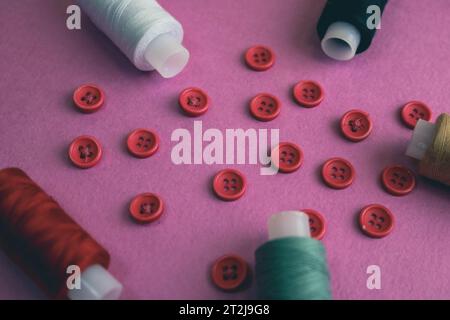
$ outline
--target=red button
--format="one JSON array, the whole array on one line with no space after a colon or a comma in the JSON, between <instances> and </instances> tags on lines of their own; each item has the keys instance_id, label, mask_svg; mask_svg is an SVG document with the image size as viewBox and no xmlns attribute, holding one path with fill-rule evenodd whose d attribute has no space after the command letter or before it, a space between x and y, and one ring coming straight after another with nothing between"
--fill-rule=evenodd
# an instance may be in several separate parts
<instances>
[{"instance_id":1,"label":"red button","mask_svg":"<svg viewBox=\"0 0 450 320\"><path fill-rule=\"evenodd\" d=\"M259 71L263 71L267 70L273 66L275 61L275 56L272 50L265 46L256 46L249 48L246 52L245 56L245 60L248 66L254 70Z\"/></svg>"},{"instance_id":2,"label":"red button","mask_svg":"<svg viewBox=\"0 0 450 320\"><path fill-rule=\"evenodd\" d=\"M183 111L189 116L196 117L206 113L209 107L209 98L207 94L202 90L198 88L188 88L183 90L179 96L179 104Z\"/></svg>"},{"instance_id":3,"label":"red button","mask_svg":"<svg viewBox=\"0 0 450 320\"><path fill-rule=\"evenodd\" d=\"M163 200L158 196L152 193L144 193L135 197L131 202L129 207L129 211L132 217L136 222L144 224L153 222L159 219L162 214L164 210Z\"/></svg>"},{"instance_id":4,"label":"red button","mask_svg":"<svg viewBox=\"0 0 450 320\"><path fill-rule=\"evenodd\" d=\"M381 176L383 185L387 192L393 195L398 196L403 196L408 194L415 188L416 182L415 176L413 172L409 169L403 166L399 165L392 166L386 167L383 171Z\"/></svg>"},{"instance_id":5,"label":"red button","mask_svg":"<svg viewBox=\"0 0 450 320\"><path fill-rule=\"evenodd\" d=\"M290 173L295 171L299 169L303 162L303 153L299 146L293 143L287 142L283 142L273 149L271 153L272 159L272 163L275 167L279 169L280 172L286 173ZM278 157L276 156L278 152Z\"/></svg>"},{"instance_id":6,"label":"red button","mask_svg":"<svg viewBox=\"0 0 450 320\"><path fill-rule=\"evenodd\" d=\"M371 237L377 238L381 238L387 236L392 230L394 226L394 217L390 210L385 207L381 205L376 204L372 204L363 208L360 214L359 221L362 231Z\"/></svg>"},{"instance_id":7,"label":"red button","mask_svg":"<svg viewBox=\"0 0 450 320\"><path fill-rule=\"evenodd\" d=\"M295 85L293 90L293 94L296 102L302 106L310 108L317 106L323 101L324 97L324 91L321 85L314 81L301 81Z\"/></svg>"},{"instance_id":8,"label":"red button","mask_svg":"<svg viewBox=\"0 0 450 320\"><path fill-rule=\"evenodd\" d=\"M355 171L351 163L344 159L340 158L333 158L324 163L322 170L322 175L323 179L328 186L332 188L338 189L342 189L346 188L351 185L354 179L355 175Z\"/></svg>"},{"instance_id":9,"label":"red button","mask_svg":"<svg viewBox=\"0 0 450 320\"><path fill-rule=\"evenodd\" d=\"M354 142L362 141L367 138L370 134L372 130L372 122L370 118L368 113L360 110L351 110L344 114L341 120L340 124L341 130L344 136L348 139Z\"/></svg>"},{"instance_id":10,"label":"red button","mask_svg":"<svg viewBox=\"0 0 450 320\"><path fill-rule=\"evenodd\" d=\"M144 129L137 129L129 134L127 141L127 147L130 153L135 156L141 158L146 158L151 156L158 150L159 146L159 139L158 135L154 132L150 130Z\"/></svg>"},{"instance_id":11,"label":"red button","mask_svg":"<svg viewBox=\"0 0 450 320\"><path fill-rule=\"evenodd\" d=\"M256 120L265 121L270 121L276 118L280 114L281 108L281 104L279 100L275 96L265 93L263 93L256 96L251 100L250 105L250 112Z\"/></svg>"},{"instance_id":12,"label":"red button","mask_svg":"<svg viewBox=\"0 0 450 320\"><path fill-rule=\"evenodd\" d=\"M239 256L232 254L221 257L214 262L211 272L212 282L219 288L226 291L231 291L236 290L243 287L247 280L249 275L249 268L247 262Z\"/></svg>"},{"instance_id":13,"label":"red button","mask_svg":"<svg viewBox=\"0 0 450 320\"><path fill-rule=\"evenodd\" d=\"M80 136L73 140L74 141L70 144L68 154L70 159L75 166L85 169L90 168L96 165L100 160L102 156L102 148L100 144L94 137L88 136Z\"/></svg>"},{"instance_id":14,"label":"red button","mask_svg":"<svg viewBox=\"0 0 450 320\"><path fill-rule=\"evenodd\" d=\"M312 209L303 209L301 211L307 214L309 218L310 229L311 237L316 238L314 239L320 240L323 238L326 231L326 223L324 217L318 212Z\"/></svg>"},{"instance_id":15,"label":"red button","mask_svg":"<svg viewBox=\"0 0 450 320\"><path fill-rule=\"evenodd\" d=\"M419 119L422 119L426 121L430 121L432 116L431 110L425 103L418 101L411 101L402 108L401 115L404 122L409 128L414 128Z\"/></svg>"},{"instance_id":16,"label":"red button","mask_svg":"<svg viewBox=\"0 0 450 320\"><path fill-rule=\"evenodd\" d=\"M223 200L230 201L236 200L243 196L246 190L247 185L245 176L237 170L231 169L226 169L217 173L213 181L213 189L217 196Z\"/></svg>"},{"instance_id":17,"label":"red button","mask_svg":"<svg viewBox=\"0 0 450 320\"><path fill-rule=\"evenodd\" d=\"M102 106L104 102L104 94L102 90L98 87L94 85L82 85L74 91L73 98L74 103L77 108L82 112L87 113L92 113L99 110Z\"/></svg>"}]
</instances>

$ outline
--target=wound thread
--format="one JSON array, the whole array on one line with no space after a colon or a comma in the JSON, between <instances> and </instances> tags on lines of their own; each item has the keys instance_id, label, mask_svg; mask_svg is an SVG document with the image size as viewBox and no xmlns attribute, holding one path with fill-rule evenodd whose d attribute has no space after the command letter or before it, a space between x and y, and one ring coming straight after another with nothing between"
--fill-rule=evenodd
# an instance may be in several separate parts
<instances>
[{"instance_id":1,"label":"wound thread","mask_svg":"<svg viewBox=\"0 0 450 320\"><path fill-rule=\"evenodd\" d=\"M423 159L419 162L419 173L424 176L443 183L450 186L450 115L444 113L437 118L436 125L436 134L431 145L430 145L425 154Z\"/></svg>"},{"instance_id":2,"label":"wound thread","mask_svg":"<svg viewBox=\"0 0 450 320\"><path fill-rule=\"evenodd\" d=\"M369 48L376 33L377 29L369 29L367 26L367 20L370 16L367 12L367 8L372 5L376 5L379 7L382 14L388 1L386 0L328 0L319 19L317 27L317 31L321 40L323 39L330 25L336 22L346 22L354 26L361 33L361 40L356 52L358 54L365 51Z\"/></svg>"},{"instance_id":3,"label":"wound thread","mask_svg":"<svg viewBox=\"0 0 450 320\"><path fill-rule=\"evenodd\" d=\"M183 36L183 30L181 24L165 10L154 0L77 0L84 11L99 29L105 33L139 70L148 71L155 69L145 58L146 49L155 38L162 34L170 34L181 43Z\"/></svg>"},{"instance_id":4,"label":"wound thread","mask_svg":"<svg viewBox=\"0 0 450 320\"><path fill-rule=\"evenodd\" d=\"M0 245L11 259L23 268L38 284L44 290L52 297L60 299L66 298L67 292L66 282L68 275L66 271L69 265L78 265L81 271L92 265L99 264L106 269L109 264L110 257L107 251L101 246L64 211L55 200L48 195L19 168L7 168L0 171Z\"/></svg>"},{"instance_id":5,"label":"wound thread","mask_svg":"<svg viewBox=\"0 0 450 320\"><path fill-rule=\"evenodd\" d=\"M325 250L321 242L311 238L301 237L286 237L268 241L255 251L256 263L255 268L258 297L262 299L277 300L326 300L331 299L331 292L329 286L329 275L327 267L326 256Z\"/></svg>"}]
</instances>

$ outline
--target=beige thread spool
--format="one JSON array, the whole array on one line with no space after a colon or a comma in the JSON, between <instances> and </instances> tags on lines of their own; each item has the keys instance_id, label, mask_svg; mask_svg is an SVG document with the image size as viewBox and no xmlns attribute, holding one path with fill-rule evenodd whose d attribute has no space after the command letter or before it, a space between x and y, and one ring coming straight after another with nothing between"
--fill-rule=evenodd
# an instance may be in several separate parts
<instances>
[{"instance_id":1,"label":"beige thread spool","mask_svg":"<svg viewBox=\"0 0 450 320\"><path fill-rule=\"evenodd\" d=\"M419 173L424 176L450 186L450 115L444 113L439 116L435 124L420 119L414 130L413 136L406 153L410 157L420 160L419 165Z\"/></svg>"}]
</instances>

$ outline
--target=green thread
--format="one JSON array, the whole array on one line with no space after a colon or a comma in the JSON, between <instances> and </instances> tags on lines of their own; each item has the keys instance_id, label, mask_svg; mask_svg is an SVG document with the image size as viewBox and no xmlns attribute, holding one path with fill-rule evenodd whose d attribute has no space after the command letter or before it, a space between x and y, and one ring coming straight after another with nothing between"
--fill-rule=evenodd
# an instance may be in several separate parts
<instances>
[{"instance_id":1,"label":"green thread","mask_svg":"<svg viewBox=\"0 0 450 320\"><path fill-rule=\"evenodd\" d=\"M321 242L311 238L293 237L287 237L269 241L259 247L255 253L256 259L256 264L255 268L258 294L259 298L271 300L326 300L331 299L331 292L329 286L329 274L327 269L326 256L325 250Z\"/></svg>"}]
</instances>

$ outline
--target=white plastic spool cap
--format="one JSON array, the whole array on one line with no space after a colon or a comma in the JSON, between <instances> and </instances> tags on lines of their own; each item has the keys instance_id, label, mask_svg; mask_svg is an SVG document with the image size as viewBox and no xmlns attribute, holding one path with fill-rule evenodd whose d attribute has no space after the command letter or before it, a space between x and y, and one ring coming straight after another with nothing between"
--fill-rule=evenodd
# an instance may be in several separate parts
<instances>
[{"instance_id":1,"label":"white plastic spool cap","mask_svg":"<svg viewBox=\"0 0 450 320\"><path fill-rule=\"evenodd\" d=\"M189 59L189 52L174 36L169 33L160 35L151 41L146 50L144 55L147 62L161 74L165 78L169 78L173 77L183 70Z\"/></svg>"},{"instance_id":2,"label":"white plastic spool cap","mask_svg":"<svg viewBox=\"0 0 450 320\"><path fill-rule=\"evenodd\" d=\"M329 26L325 35L322 40L321 45L322 49L326 55L336 60L345 61L351 60L356 54L361 39L361 35L357 28L351 24L346 22L335 22Z\"/></svg>"},{"instance_id":3,"label":"white plastic spool cap","mask_svg":"<svg viewBox=\"0 0 450 320\"><path fill-rule=\"evenodd\" d=\"M100 265L93 265L84 270L81 275L81 288L68 290L68 298L72 300L114 300L118 299L122 291L122 285L104 268Z\"/></svg>"},{"instance_id":4,"label":"white plastic spool cap","mask_svg":"<svg viewBox=\"0 0 450 320\"><path fill-rule=\"evenodd\" d=\"M268 224L269 240L282 238L289 237L310 237L310 230L309 219L308 215L302 212L298 211L284 211L274 215L269 218Z\"/></svg>"},{"instance_id":5,"label":"white plastic spool cap","mask_svg":"<svg viewBox=\"0 0 450 320\"><path fill-rule=\"evenodd\" d=\"M413 136L408 146L406 153L407 156L420 160L423 159L426 152L429 147L433 142L434 137L436 133L436 125L430 122L420 119L417 123L413 132Z\"/></svg>"}]
</instances>

